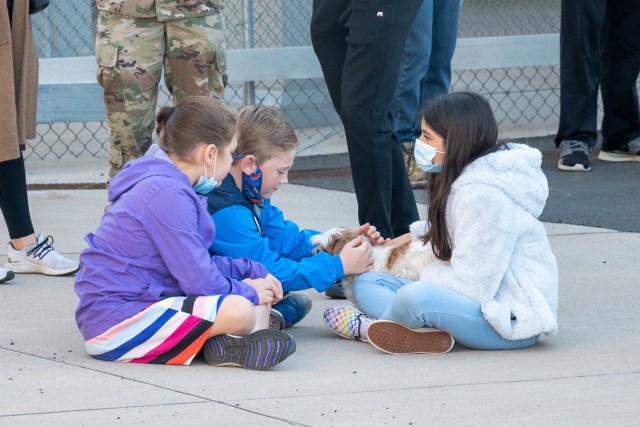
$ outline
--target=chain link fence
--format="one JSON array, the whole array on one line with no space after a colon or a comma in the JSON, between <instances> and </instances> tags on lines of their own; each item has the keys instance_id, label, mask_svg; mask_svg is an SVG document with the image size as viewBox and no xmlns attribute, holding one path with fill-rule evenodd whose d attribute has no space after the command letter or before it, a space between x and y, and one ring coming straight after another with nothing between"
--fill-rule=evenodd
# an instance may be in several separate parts
<instances>
[{"instance_id":1,"label":"chain link fence","mask_svg":"<svg viewBox=\"0 0 640 427\"><path fill-rule=\"evenodd\" d=\"M474 90L489 98L502 130L553 128L557 125L559 106L559 68L556 64L547 66L453 71L452 90ZM343 139L344 134L338 118L333 110L323 79L261 81L232 84L226 89L225 99L236 108L253 103L263 103L280 110L296 129L302 149ZM309 28L312 0L227 0L225 11L227 22L227 44L230 49L244 49L310 45ZM559 33L560 21L560 0L465 0L460 12L459 39L468 38ZM90 0L56 0L46 11L33 17L34 34L40 58L49 58L93 55L94 23L96 12ZM70 156L107 158L108 130L105 122L58 122L38 124L38 137L29 143L24 157L37 159L60 158ZM160 95L159 105L170 103L170 98L166 91Z\"/></svg>"}]
</instances>

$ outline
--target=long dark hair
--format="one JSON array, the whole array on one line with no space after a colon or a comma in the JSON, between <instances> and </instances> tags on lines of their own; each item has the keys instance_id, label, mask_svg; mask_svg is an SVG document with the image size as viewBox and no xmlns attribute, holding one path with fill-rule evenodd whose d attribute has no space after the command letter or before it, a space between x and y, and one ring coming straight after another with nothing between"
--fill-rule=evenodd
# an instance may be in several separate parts
<instances>
[{"instance_id":1,"label":"long dark hair","mask_svg":"<svg viewBox=\"0 0 640 427\"><path fill-rule=\"evenodd\" d=\"M445 218L446 204L453 183L460 175L466 166L475 160L501 147L497 145L498 127L489 104L486 99L477 94L468 92L460 92L442 95L430 101L420 113L421 119L437 134L444 139L445 153L440 173L429 174L428 189L428 219L430 226L426 234L421 236L424 244L431 243L435 256L444 261L450 260L452 253L452 245Z\"/></svg>"}]
</instances>

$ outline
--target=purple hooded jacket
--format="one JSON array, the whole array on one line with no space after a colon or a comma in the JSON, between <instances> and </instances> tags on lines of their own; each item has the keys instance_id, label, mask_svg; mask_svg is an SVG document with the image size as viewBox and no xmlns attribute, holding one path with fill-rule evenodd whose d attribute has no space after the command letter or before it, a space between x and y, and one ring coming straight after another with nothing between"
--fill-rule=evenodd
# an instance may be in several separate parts
<instances>
[{"instance_id":1,"label":"purple hooded jacket","mask_svg":"<svg viewBox=\"0 0 640 427\"><path fill-rule=\"evenodd\" d=\"M110 181L108 197L112 203L95 232L87 234L85 239L89 246L80 255L81 270L76 275L75 290L80 299L76 314L76 322L86 341L93 338L157 302L173 296L200 296L230 294L242 295L256 305L259 298L254 289L240 280L247 278L264 278L268 273L262 265L245 258L234 259L222 256L210 256L208 250L215 237L215 225L207 210L207 199L195 193L188 179L174 164L159 146L153 145L144 157L130 162Z\"/></svg>"}]
</instances>

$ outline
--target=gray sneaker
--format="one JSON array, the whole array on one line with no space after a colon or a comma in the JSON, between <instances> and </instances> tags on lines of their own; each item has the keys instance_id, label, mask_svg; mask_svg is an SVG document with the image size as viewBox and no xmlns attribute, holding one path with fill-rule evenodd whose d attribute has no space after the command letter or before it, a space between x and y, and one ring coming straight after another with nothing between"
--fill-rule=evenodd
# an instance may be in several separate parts
<instances>
[{"instance_id":1,"label":"gray sneaker","mask_svg":"<svg viewBox=\"0 0 640 427\"><path fill-rule=\"evenodd\" d=\"M558 169L565 171L590 171L590 167L589 156L591 151L591 147L587 143L576 140L563 140L559 147L560 153L560 157L558 161Z\"/></svg>"},{"instance_id":2,"label":"gray sneaker","mask_svg":"<svg viewBox=\"0 0 640 427\"><path fill-rule=\"evenodd\" d=\"M605 150L601 150L598 156L599 160L615 162L625 162L629 161L640 162L640 137L630 141L619 148L611 151Z\"/></svg>"}]
</instances>

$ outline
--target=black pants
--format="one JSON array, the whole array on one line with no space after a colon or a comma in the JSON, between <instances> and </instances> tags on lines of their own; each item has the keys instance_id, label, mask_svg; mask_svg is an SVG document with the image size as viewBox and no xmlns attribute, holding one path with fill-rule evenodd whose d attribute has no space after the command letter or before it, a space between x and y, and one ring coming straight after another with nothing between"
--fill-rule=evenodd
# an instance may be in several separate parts
<instances>
[{"instance_id":1,"label":"black pants","mask_svg":"<svg viewBox=\"0 0 640 427\"><path fill-rule=\"evenodd\" d=\"M407 175L402 150L393 129L390 109L398 79L400 64L406 38L422 0L314 0L311 24L311 35L313 47L321 65L332 102L342 121L345 131L358 207L358 218L361 224L368 223L376 226L384 237L392 237L407 233L412 222L419 219L414 197Z\"/></svg>"},{"instance_id":2,"label":"black pants","mask_svg":"<svg viewBox=\"0 0 640 427\"><path fill-rule=\"evenodd\" d=\"M0 162L0 207L9 232L10 239L15 239L27 236L34 233L29 210L26 182L26 174L22 155L20 158L3 162Z\"/></svg>"},{"instance_id":3,"label":"black pants","mask_svg":"<svg viewBox=\"0 0 640 427\"><path fill-rule=\"evenodd\" d=\"M597 103L598 89L601 85L604 113L602 128L604 150L613 150L640 136L640 117L636 84L640 68L640 0L561 0L560 93L561 104L559 129L555 141L558 146L562 140L579 140L595 147L597 136Z\"/></svg>"},{"instance_id":4,"label":"black pants","mask_svg":"<svg viewBox=\"0 0 640 427\"><path fill-rule=\"evenodd\" d=\"M0 209L4 218L9 233L10 239L15 239L27 236L34 233L29 210L26 181L26 174L23 157L21 153L20 158L8 161L0 162ZM9 3L9 18L11 24L12 12L12 3Z\"/></svg>"}]
</instances>

